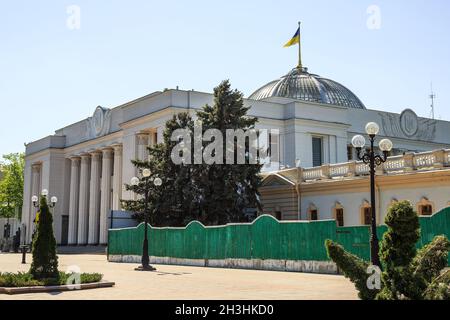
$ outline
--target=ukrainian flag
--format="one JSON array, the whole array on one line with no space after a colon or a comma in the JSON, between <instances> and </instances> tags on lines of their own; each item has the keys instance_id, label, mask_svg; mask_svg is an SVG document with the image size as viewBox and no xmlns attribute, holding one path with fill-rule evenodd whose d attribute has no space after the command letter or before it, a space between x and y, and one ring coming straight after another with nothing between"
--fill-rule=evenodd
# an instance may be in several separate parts
<instances>
[{"instance_id":1,"label":"ukrainian flag","mask_svg":"<svg viewBox=\"0 0 450 320\"><path fill-rule=\"evenodd\" d=\"M300 42L300 27L299 27L294 35L284 46L285 47L289 47Z\"/></svg>"}]
</instances>

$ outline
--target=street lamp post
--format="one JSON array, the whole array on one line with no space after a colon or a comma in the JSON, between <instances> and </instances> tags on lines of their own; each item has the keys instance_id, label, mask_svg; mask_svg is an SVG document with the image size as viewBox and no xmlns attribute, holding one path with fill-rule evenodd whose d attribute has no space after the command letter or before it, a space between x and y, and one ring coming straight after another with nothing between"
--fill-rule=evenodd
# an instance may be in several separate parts
<instances>
[{"instance_id":1,"label":"street lamp post","mask_svg":"<svg viewBox=\"0 0 450 320\"><path fill-rule=\"evenodd\" d=\"M152 182L156 187L161 186L162 182L161 178L149 179L151 173L149 169L144 169L142 172L143 178L145 182L143 187L144 195L144 236L142 254L141 263L143 264L134 270L141 271L154 271L157 269L150 265L149 251L148 240L148 236L149 210L148 206L150 194L151 190L148 181ZM140 182L139 178L133 177L131 180L131 186L137 187Z\"/></svg>"},{"instance_id":2,"label":"street lamp post","mask_svg":"<svg viewBox=\"0 0 450 320\"><path fill-rule=\"evenodd\" d=\"M369 136L370 142L370 148L368 151L361 153L361 149L365 146L365 138L361 135L357 135L353 137L352 142L357 151L357 155L358 159L369 165L370 171L370 184L371 206L371 236L370 240L371 250L371 260L372 264L381 267L379 256L379 243L376 228L377 225L376 220L376 208L375 204L376 200L375 193L375 172L376 166L380 166L387 160L388 152L392 150L393 144L389 139L382 139L379 143L379 148L383 153L383 155L375 154L374 149L374 140L379 131L379 126L374 122L369 122L365 128L366 132Z\"/></svg>"}]
</instances>

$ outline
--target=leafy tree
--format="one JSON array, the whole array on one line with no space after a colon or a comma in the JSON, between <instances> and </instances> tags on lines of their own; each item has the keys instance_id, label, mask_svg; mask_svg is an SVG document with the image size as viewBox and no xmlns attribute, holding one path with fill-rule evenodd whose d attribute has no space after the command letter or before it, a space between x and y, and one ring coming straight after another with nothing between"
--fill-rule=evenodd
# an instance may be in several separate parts
<instances>
[{"instance_id":1,"label":"leafy tree","mask_svg":"<svg viewBox=\"0 0 450 320\"><path fill-rule=\"evenodd\" d=\"M13 154L4 155L3 158L5 160L1 165L0 193L0 217L14 217L17 211L20 219L21 209L23 200L24 172L24 155L20 153L11 153Z\"/></svg>"},{"instance_id":2,"label":"leafy tree","mask_svg":"<svg viewBox=\"0 0 450 320\"><path fill-rule=\"evenodd\" d=\"M56 242L53 230L53 218L48 206L46 196L41 196L39 213L39 221L37 225L37 230L32 243L32 262L30 272L33 276L34 279L38 279L58 278L59 274L58 269L58 258L56 254Z\"/></svg>"},{"instance_id":3,"label":"leafy tree","mask_svg":"<svg viewBox=\"0 0 450 320\"><path fill-rule=\"evenodd\" d=\"M403 201L395 204L390 208L385 220L388 230L383 236L380 248L380 256L383 267L381 289L376 294L364 286L368 277L366 271L368 264L357 257L348 253L339 245L328 239L325 244L329 256L350 280L354 282L361 298L366 299L394 300L401 299L450 299L450 272L441 272L447 265L447 259L450 248L450 243L445 236L436 236L429 244L416 251L416 244L420 236L420 227L418 215L413 209L408 201Z\"/></svg>"}]
</instances>

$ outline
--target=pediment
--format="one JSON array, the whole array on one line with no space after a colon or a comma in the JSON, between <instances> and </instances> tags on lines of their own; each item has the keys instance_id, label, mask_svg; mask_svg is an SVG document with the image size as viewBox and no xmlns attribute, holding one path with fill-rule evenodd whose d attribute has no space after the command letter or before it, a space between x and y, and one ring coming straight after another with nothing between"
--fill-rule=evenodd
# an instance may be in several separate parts
<instances>
[{"instance_id":1,"label":"pediment","mask_svg":"<svg viewBox=\"0 0 450 320\"><path fill-rule=\"evenodd\" d=\"M286 186L290 186L294 185L294 183L287 179L277 174L272 174L263 179L261 187L267 187Z\"/></svg>"}]
</instances>

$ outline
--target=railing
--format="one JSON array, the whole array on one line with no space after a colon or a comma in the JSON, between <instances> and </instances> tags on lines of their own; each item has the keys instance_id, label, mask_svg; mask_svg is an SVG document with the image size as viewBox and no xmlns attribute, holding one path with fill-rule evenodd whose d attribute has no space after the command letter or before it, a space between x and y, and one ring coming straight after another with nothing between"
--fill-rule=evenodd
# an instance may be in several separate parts
<instances>
[{"instance_id":1,"label":"railing","mask_svg":"<svg viewBox=\"0 0 450 320\"><path fill-rule=\"evenodd\" d=\"M389 157L385 163L383 164L383 168L386 172L390 172L401 171L404 169L405 165L405 163L404 156L392 156L394 157Z\"/></svg>"},{"instance_id":2,"label":"railing","mask_svg":"<svg viewBox=\"0 0 450 320\"><path fill-rule=\"evenodd\" d=\"M315 167L313 168L304 169L303 171L302 178L304 180L315 180L320 179L323 177L322 172L322 168L320 167Z\"/></svg>"},{"instance_id":3,"label":"railing","mask_svg":"<svg viewBox=\"0 0 450 320\"><path fill-rule=\"evenodd\" d=\"M377 172L382 172L383 174L409 172L416 170L432 170L450 167L450 149L442 149L419 153L407 153L403 155L388 157L387 161L382 166L377 168ZM302 172L301 173L302 181L320 180L327 179L332 179L355 176L363 176L369 174L369 166L361 161L352 161L350 162L335 164L328 164L317 167L309 168L301 168Z\"/></svg>"}]
</instances>

